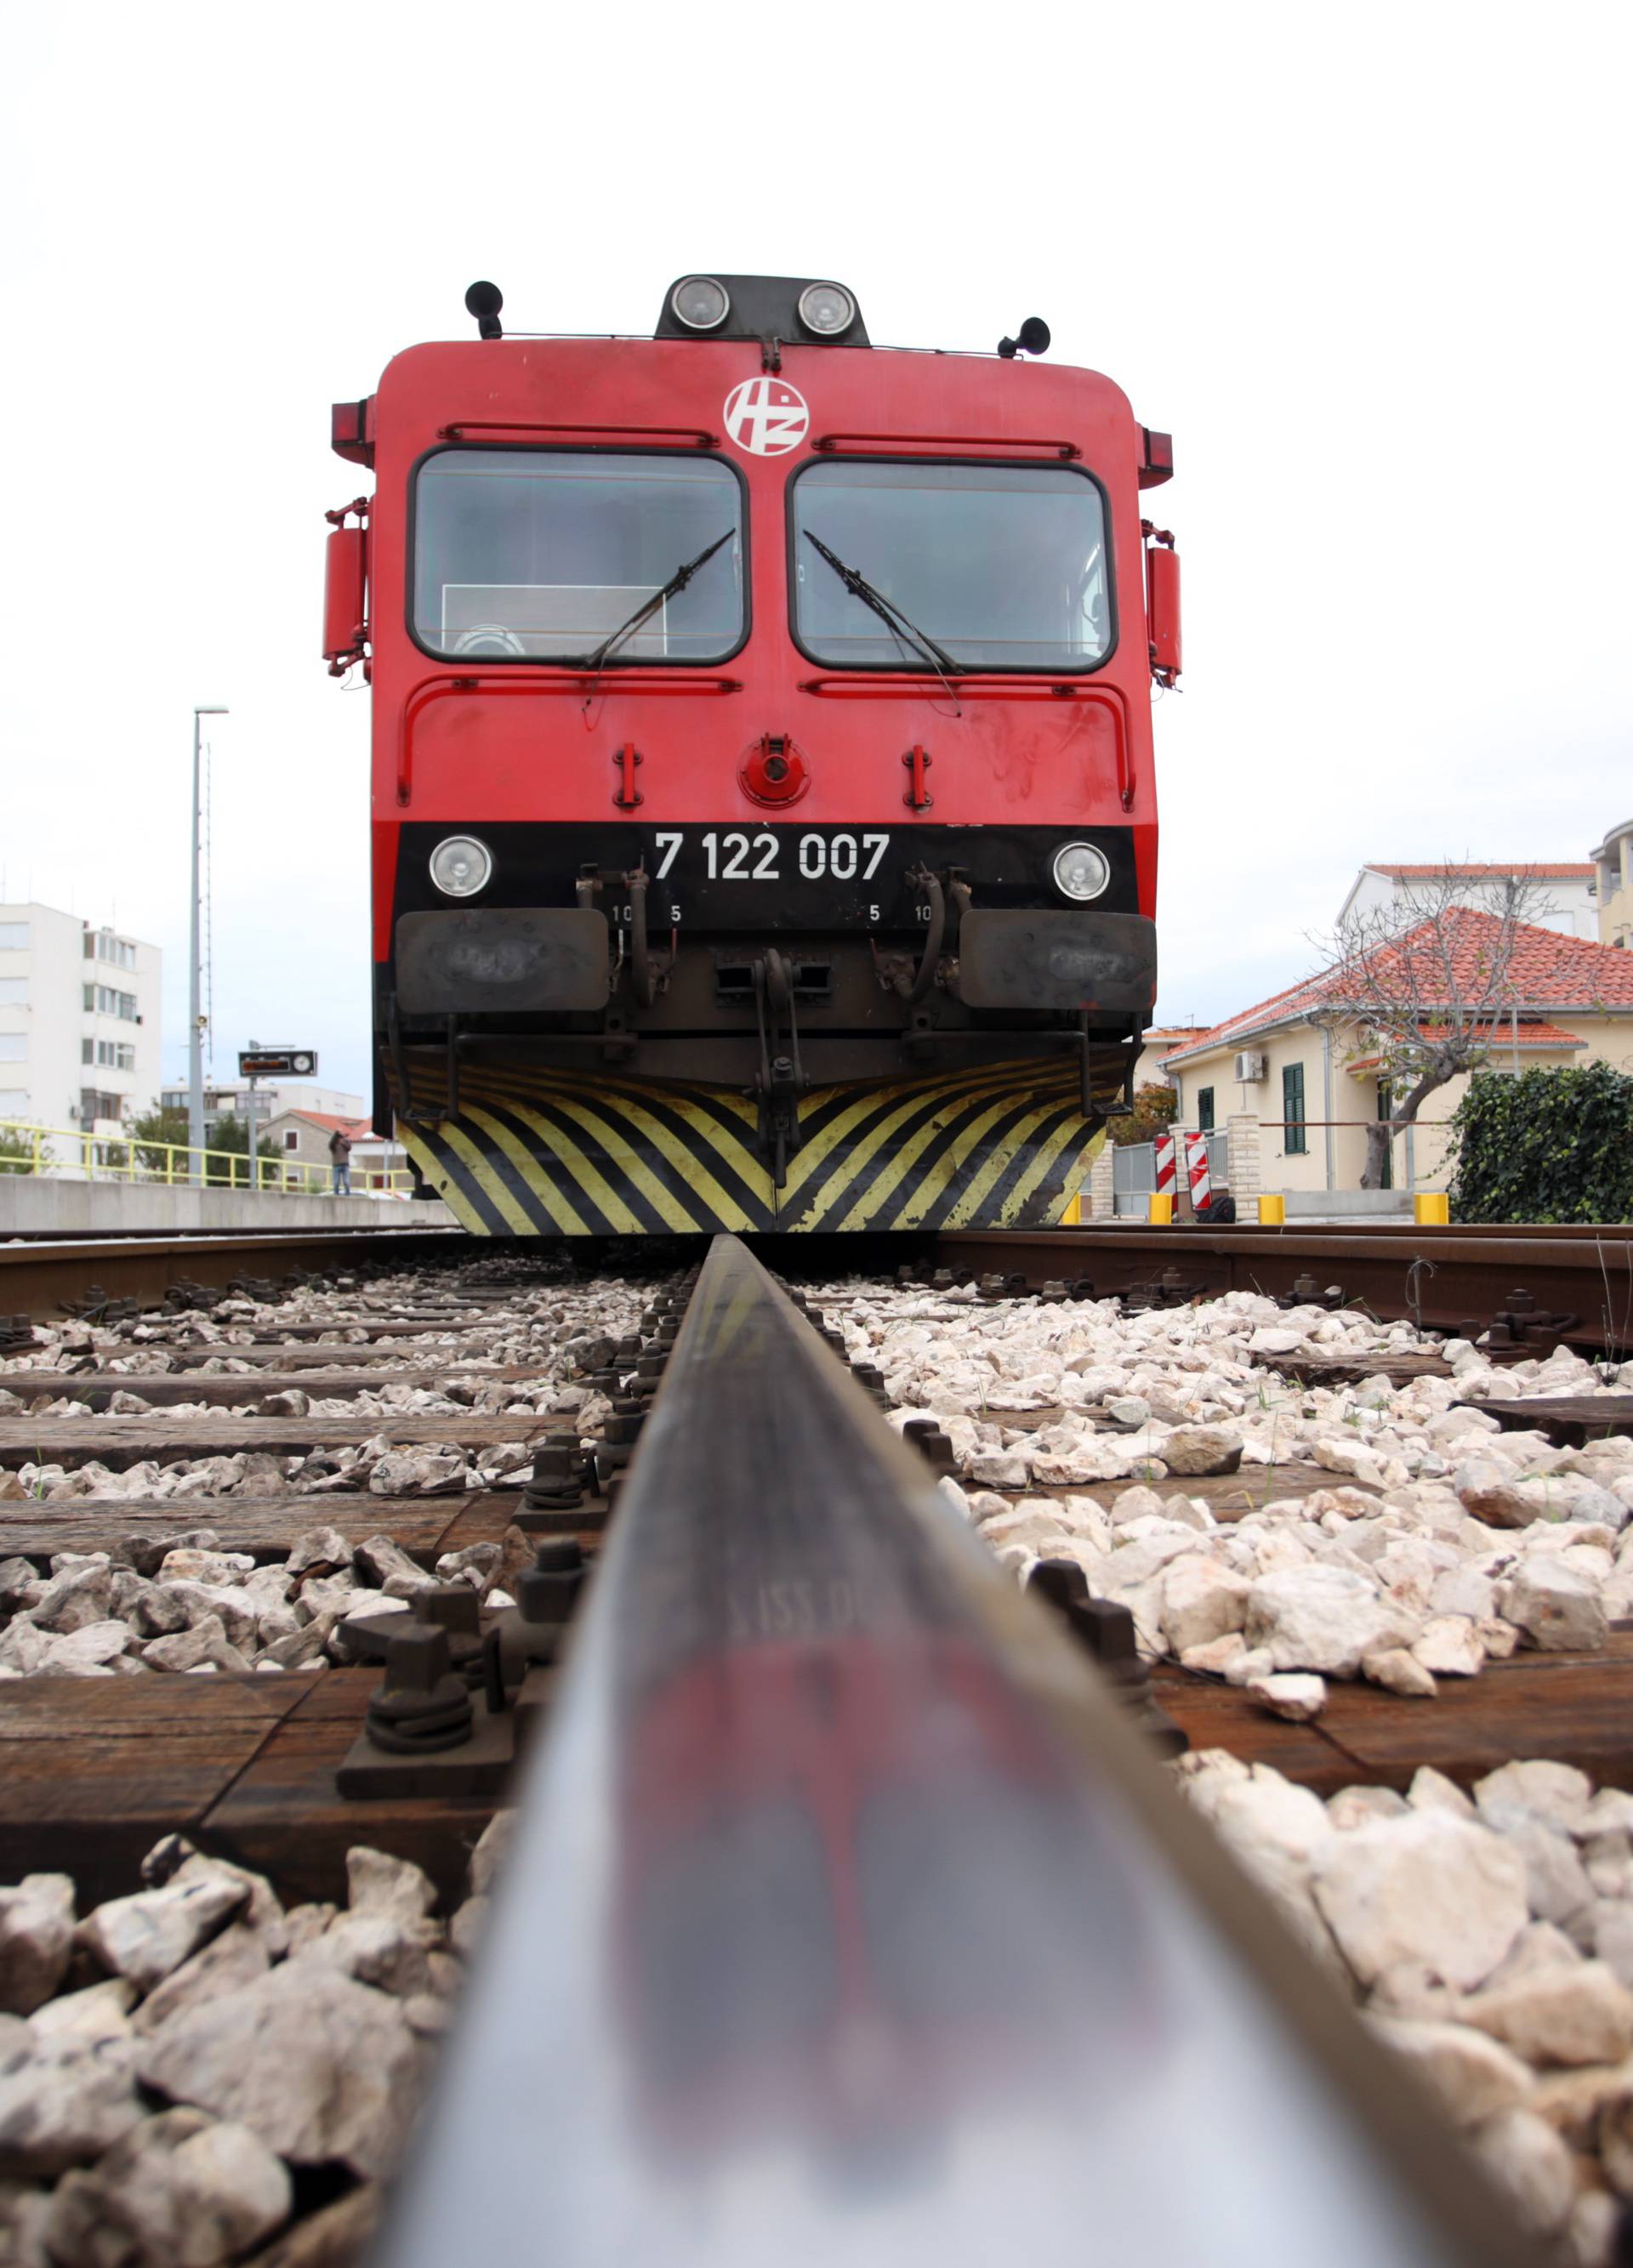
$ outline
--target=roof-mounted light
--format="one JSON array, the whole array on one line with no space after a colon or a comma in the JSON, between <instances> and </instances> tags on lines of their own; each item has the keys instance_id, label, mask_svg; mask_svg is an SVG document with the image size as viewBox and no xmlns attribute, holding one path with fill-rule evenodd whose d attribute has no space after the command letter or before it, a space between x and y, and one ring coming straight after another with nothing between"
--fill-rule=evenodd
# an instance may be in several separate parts
<instances>
[{"instance_id":1,"label":"roof-mounted light","mask_svg":"<svg viewBox=\"0 0 1633 2268\"><path fill-rule=\"evenodd\" d=\"M835 337L849 328L856 316L856 305L850 293L842 287L826 281L809 284L798 298L798 315L803 328L818 337Z\"/></svg>"},{"instance_id":2,"label":"roof-mounted light","mask_svg":"<svg viewBox=\"0 0 1633 2268\"><path fill-rule=\"evenodd\" d=\"M683 278L671 291L670 305L676 320L690 329L701 332L717 329L725 321L730 310L730 298L725 288L717 279L705 276L694 276Z\"/></svg>"},{"instance_id":3,"label":"roof-mounted light","mask_svg":"<svg viewBox=\"0 0 1633 2268\"><path fill-rule=\"evenodd\" d=\"M1052 336L1049 326L1042 318L1028 317L1023 323L1016 336L1002 338L998 343L996 352L1001 358L1012 359L1019 353L1030 357L1039 356L1046 352L1051 343Z\"/></svg>"},{"instance_id":4,"label":"roof-mounted light","mask_svg":"<svg viewBox=\"0 0 1633 2268\"><path fill-rule=\"evenodd\" d=\"M480 337L484 341L498 340L504 335L499 318L504 302L500 289L490 281L480 280L469 286L465 298L466 309L477 321Z\"/></svg>"}]
</instances>

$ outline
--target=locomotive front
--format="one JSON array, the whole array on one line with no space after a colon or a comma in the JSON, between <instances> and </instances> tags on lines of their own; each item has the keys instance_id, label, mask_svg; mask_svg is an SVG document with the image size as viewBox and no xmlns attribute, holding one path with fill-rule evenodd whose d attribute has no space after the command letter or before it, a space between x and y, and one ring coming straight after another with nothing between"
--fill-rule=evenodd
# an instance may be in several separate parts
<instances>
[{"instance_id":1,"label":"locomotive front","mask_svg":"<svg viewBox=\"0 0 1633 2268\"><path fill-rule=\"evenodd\" d=\"M482 335L399 355L371 399L335 409L336 452L375 471L375 493L332 515L325 652L335 673L360 664L373 678L376 1127L399 1131L423 1180L477 1233L522 1235L1044 1225L1058 1219L1125 1094L1155 998L1156 823L1149 685L1179 668L1177 560L1140 512L1139 490L1168 477L1171 453L1105 378L1033 361L1048 334L1032 323L994 357L874 349L853 295L827 282L693 276L673 286L652 339L505 337L492 286L468 296Z\"/></svg>"}]
</instances>

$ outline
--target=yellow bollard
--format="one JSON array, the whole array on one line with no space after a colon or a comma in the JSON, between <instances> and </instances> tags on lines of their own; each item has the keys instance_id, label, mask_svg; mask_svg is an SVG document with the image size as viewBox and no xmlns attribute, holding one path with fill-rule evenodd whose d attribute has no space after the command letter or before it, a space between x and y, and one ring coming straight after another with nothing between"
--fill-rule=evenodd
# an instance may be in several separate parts
<instances>
[{"instance_id":1,"label":"yellow bollard","mask_svg":"<svg viewBox=\"0 0 1633 2268\"><path fill-rule=\"evenodd\" d=\"M1172 1192L1152 1192L1148 1198L1149 1209L1148 1217L1149 1226L1172 1226L1174 1200Z\"/></svg>"},{"instance_id":2,"label":"yellow bollard","mask_svg":"<svg viewBox=\"0 0 1633 2268\"><path fill-rule=\"evenodd\" d=\"M1285 1197L1282 1193L1260 1195L1258 1200L1259 1225L1279 1226L1285 1226L1286 1212Z\"/></svg>"},{"instance_id":3,"label":"yellow bollard","mask_svg":"<svg viewBox=\"0 0 1633 2268\"><path fill-rule=\"evenodd\" d=\"M1079 1226L1083 1225L1082 1194L1079 1190L1071 1196L1060 1218L1060 1225L1063 1226Z\"/></svg>"},{"instance_id":4,"label":"yellow bollard","mask_svg":"<svg viewBox=\"0 0 1633 2268\"><path fill-rule=\"evenodd\" d=\"M1415 1226L1449 1226L1449 1196L1447 1192L1417 1192L1414 1197L1414 1215Z\"/></svg>"}]
</instances>

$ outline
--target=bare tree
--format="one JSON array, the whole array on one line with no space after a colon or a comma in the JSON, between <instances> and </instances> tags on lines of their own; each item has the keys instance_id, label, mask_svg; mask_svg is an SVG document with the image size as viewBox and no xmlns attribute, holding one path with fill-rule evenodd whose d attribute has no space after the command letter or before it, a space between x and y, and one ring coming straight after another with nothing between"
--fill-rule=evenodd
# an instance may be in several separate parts
<instances>
[{"instance_id":1,"label":"bare tree","mask_svg":"<svg viewBox=\"0 0 1633 2268\"><path fill-rule=\"evenodd\" d=\"M1363 1189L1383 1187L1392 1137L1414 1124L1425 1101L1456 1077L1481 1067L1516 1032L1524 1000L1514 964L1520 945L1534 947L1539 921L1557 910L1541 875L1524 869L1476 879L1450 865L1414 880L1409 895L1354 915L1323 947L1323 965L1311 980L1309 1021L1355 1035L1355 1058L1376 1057L1380 1084L1391 1097L1391 1115L1368 1125ZM1527 954L1527 977L1541 976L1568 952L1570 939L1552 932L1557 954Z\"/></svg>"}]
</instances>

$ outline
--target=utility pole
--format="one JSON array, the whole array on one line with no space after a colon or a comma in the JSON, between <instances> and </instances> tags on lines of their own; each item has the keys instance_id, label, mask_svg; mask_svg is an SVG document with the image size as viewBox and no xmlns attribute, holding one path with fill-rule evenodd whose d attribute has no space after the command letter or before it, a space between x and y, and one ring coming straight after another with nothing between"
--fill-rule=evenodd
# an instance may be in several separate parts
<instances>
[{"instance_id":1,"label":"utility pole","mask_svg":"<svg viewBox=\"0 0 1633 2268\"><path fill-rule=\"evenodd\" d=\"M249 1168L249 1187L252 1193L257 1189L256 1143L256 1128L258 1102L256 1074L252 1071L248 1075L246 1100L247 1116L247 1144ZM248 1044L252 1055L259 1047L259 1042L251 1038Z\"/></svg>"},{"instance_id":2,"label":"utility pole","mask_svg":"<svg viewBox=\"0 0 1633 2268\"><path fill-rule=\"evenodd\" d=\"M196 1153L203 1150L204 1137L203 1067L200 860L201 850L201 717L229 713L224 705L195 705L192 777L188 1074L189 1079L188 1138L192 1182L202 1184L205 1178L203 1159Z\"/></svg>"}]
</instances>

